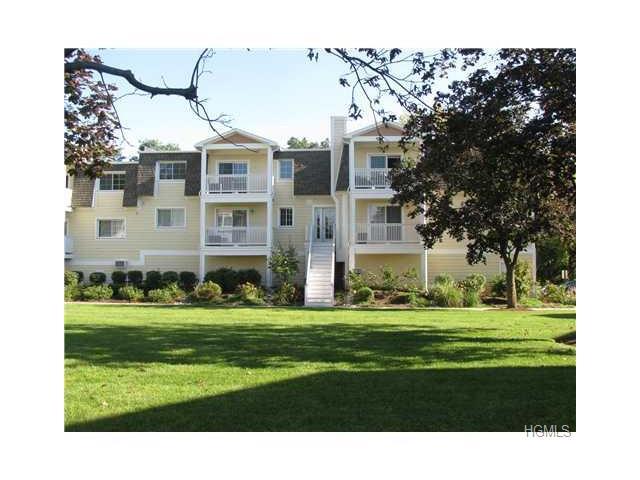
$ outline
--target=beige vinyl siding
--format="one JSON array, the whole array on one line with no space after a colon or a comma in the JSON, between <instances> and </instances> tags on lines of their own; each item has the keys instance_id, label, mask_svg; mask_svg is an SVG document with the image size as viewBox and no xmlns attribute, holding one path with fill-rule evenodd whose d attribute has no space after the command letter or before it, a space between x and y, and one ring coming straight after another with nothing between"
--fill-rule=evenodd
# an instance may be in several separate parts
<instances>
[{"instance_id":1,"label":"beige vinyl siding","mask_svg":"<svg viewBox=\"0 0 640 480\"><path fill-rule=\"evenodd\" d=\"M244 161L248 161L248 169L249 175L267 175L267 149L262 149L254 151L243 149L238 150L212 150L208 151L208 167L207 171L209 175L214 175L218 174L218 169L217 164L220 162L229 161L233 162Z\"/></svg>"},{"instance_id":2,"label":"beige vinyl siding","mask_svg":"<svg viewBox=\"0 0 640 480\"><path fill-rule=\"evenodd\" d=\"M83 207L76 207L69 217L68 230L74 241L74 256L72 264L81 264L81 260L122 259L133 261L139 260L140 250L197 250L199 246L199 199L195 197L184 197L184 182L159 183L158 195L139 197L138 207L122 207L122 192L113 193L96 191L95 208ZM157 207L185 207L186 228L156 229L156 211ZM126 239L96 239L96 223L98 218L105 219L125 219Z\"/></svg>"},{"instance_id":3,"label":"beige vinyl siding","mask_svg":"<svg viewBox=\"0 0 640 480\"><path fill-rule=\"evenodd\" d=\"M402 150L396 143L386 143L382 145L387 147L387 149L383 151L378 143L362 143L356 142L354 146L355 164L355 168L369 168L368 156L373 155L399 155L405 158L415 158L417 154L416 150L412 149L405 153Z\"/></svg>"},{"instance_id":4,"label":"beige vinyl siding","mask_svg":"<svg viewBox=\"0 0 640 480\"><path fill-rule=\"evenodd\" d=\"M501 266L502 262L497 255L493 254L487 255L487 264L480 263L473 265L468 264L466 258L466 251L454 254L435 254L430 251L428 255L428 284L431 285L438 274L446 273L452 275L455 280L461 280L468 275L472 273L480 273L485 275L488 281L505 270ZM520 255L521 260L529 262L532 266L533 256L529 253Z\"/></svg>"},{"instance_id":5,"label":"beige vinyl siding","mask_svg":"<svg viewBox=\"0 0 640 480\"><path fill-rule=\"evenodd\" d=\"M382 267L387 266L391 267L396 275L405 272L411 268L415 269L419 278L421 274L421 254L356 254L355 259L355 267L364 271L373 273L379 276Z\"/></svg>"}]
</instances>

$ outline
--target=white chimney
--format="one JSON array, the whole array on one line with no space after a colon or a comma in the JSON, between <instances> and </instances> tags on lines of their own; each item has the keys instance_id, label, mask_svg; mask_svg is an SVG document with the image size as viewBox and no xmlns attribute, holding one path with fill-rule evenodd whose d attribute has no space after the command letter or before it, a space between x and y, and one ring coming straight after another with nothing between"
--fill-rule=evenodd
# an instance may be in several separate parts
<instances>
[{"instance_id":1,"label":"white chimney","mask_svg":"<svg viewBox=\"0 0 640 480\"><path fill-rule=\"evenodd\" d=\"M344 116L330 116L330 137L331 159L331 182L332 192L334 191L339 170L343 144L343 138L346 133L346 128L347 118Z\"/></svg>"}]
</instances>

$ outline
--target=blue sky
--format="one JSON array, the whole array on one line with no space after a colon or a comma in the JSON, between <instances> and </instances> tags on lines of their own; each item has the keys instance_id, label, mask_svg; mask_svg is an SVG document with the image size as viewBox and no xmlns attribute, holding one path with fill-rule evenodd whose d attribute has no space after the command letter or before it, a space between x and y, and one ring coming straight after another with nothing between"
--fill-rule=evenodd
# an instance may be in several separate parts
<instances>
[{"instance_id":1,"label":"blue sky","mask_svg":"<svg viewBox=\"0 0 640 480\"><path fill-rule=\"evenodd\" d=\"M199 96L208 99L207 105L210 115L225 113L233 118L232 125L274 140L286 147L286 140L292 136L321 140L329 136L329 116L334 115L346 115L350 99L350 89L339 86L338 79L347 68L336 58L321 54L317 63L309 61L304 50L260 50L220 49L206 64L211 73L201 77ZM212 135L207 125L191 112L186 101L182 98L159 96L154 98L131 96L119 100L117 106L122 122L128 129L126 133L127 139L136 146L139 140L146 138L157 138L165 142L178 143L182 149L192 149L195 143ZM188 86L192 68L201 50L161 50L107 49L93 52L100 55L105 63L132 70L138 79L146 83L161 86L163 82L172 87ZM133 90L125 81L109 76L105 80L120 86L119 95ZM363 120L349 123L349 130L361 127L374 121L369 115ZM135 152L134 148L123 145L123 151L127 156Z\"/></svg>"}]
</instances>

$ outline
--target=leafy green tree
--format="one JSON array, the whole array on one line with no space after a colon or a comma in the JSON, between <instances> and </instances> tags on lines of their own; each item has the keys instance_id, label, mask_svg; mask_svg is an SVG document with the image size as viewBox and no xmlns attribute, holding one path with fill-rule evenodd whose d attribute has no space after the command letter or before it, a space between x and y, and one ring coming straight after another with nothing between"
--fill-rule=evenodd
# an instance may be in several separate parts
<instances>
[{"instance_id":1,"label":"leafy green tree","mask_svg":"<svg viewBox=\"0 0 640 480\"><path fill-rule=\"evenodd\" d=\"M299 138L295 137L291 137L287 142L288 148L293 149L300 149L323 148L329 148L329 139L322 140L320 143L314 141L310 141L305 137Z\"/></svg>"},{"instance_id":2,"label":"leafy green tree","mask_svg":"<svg viewBox=\"0 0 640 480\"><path fill-rule=\"evenodd\" d=\"M299 270L299 260L295 248L291 245L285 248L281 245L279 245L274 248L268 261L268 265L271 270L280 284L292 284L295 277Z\"/></svg>"},{"instance_id":3,"label":"leafy green tree","mask_svg":"<svg viewBox=\"0 0 640 480\"><path fill-rule=\"evenodd\" d=\"M561 280L562 270L567 270L571 277L575 277L575 270L571 267L574 263L570 260L575 257L575 251L572 251L571 246L559 236L554 236L539 239L536 243L537 278L541 281L546 281L557 282Z\"/></svg>"},{"instance_id":4,"label":"leafy green tree","mask_svg":"<svg viewBox=\"0 0 640 480\"><path fill-rule=\"evenodd\" d=\"M180 151L179 145L174 143L164 143L158 139L145 139L140 141L138 149L140 151L152 150L157 151Z\"/></svg>"},{"instance_id":5,"label":"leafy green tree","mask_svg":"<svg viewBox=\"0 0 640 480\"><path fill-rule=\"evenodd\" d=\"M398 192L393 201L414 206L410 215L424 214L426 222L416 227L426 247L431 249L446 233L458 240L467 242L467 260L471 263L485 262L488 253L495 253L505 262L508 306L514 307L518 304L514 272L519 256L528 245L551 235L575 240L576 53L574 49L505 49L489 52L479 49L442 50L430 56L420 52L403 53L400 49L325 49L327 53L343 60L349 67L349 74L340 79L340 84L353 89L359 87L372 113L384 123L398 119L393 113L384 110L379 98L390 94L409 115L401 144L406 150L416 141L419 153L417 161L391 173L392 187ZM436 90L436 84L452 70L466 73L463 79L452 81L444 91ZM355 98L350 107L350 117L362 118L362 109ZM400 75L396 69L401 64L410 66L411 75ZM311 49L309 58L317 60L318 54Z\"/></svg>"}]
</instances>

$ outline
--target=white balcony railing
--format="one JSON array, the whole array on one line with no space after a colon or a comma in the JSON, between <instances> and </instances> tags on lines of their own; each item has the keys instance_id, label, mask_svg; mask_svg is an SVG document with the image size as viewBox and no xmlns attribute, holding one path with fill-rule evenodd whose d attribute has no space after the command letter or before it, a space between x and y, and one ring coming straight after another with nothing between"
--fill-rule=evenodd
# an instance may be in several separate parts
<instances>
[{"instance_id":1,"label":"white balcony railing","mask_svg":"<svg viewBox=\"0 0 640 480\"><path fill-rule=\"evenodd\" d=\"M215 227L207 229L206 244L216 246L241 245L266 245L267 241L267 231L266 227Z\"/></svg>"},{"instance_id":2,"label":"white balcony railing","mask_svg":"<svg viewBox=\"0 0 640 480\"><path fill-rule=\"evenodd\" d=\"M209 194L232 193L263 193L268 191L267 188L268 184L266 175L234 174L223 174L219 175L207 175L207 190Z\"/></svg>"},{"instance_id":3,"label":"white balcony railing","mask_svg":"<svg viewBox=\"0 0 640 480\"><path fill-rule=\"evenodd\" d=\"M390 184L389 173L390 169L386 168L355 168L355 188L390 188Z\"/></svg>"},{"instance_id":4,"label":"white balcony railing","mask_svg":"<svg viewBox=\"0 0 640 480\"><path fill-rule=\"evenodd\" d=\"M419 243L419 236L415 229L416 224L374 223L356 223L356 243L362 244L377 243Z\"/></svg>"},{"instance_id":5,"label":"white balcony railing","mask_svg":"<svg viewBox=\"0 0 640 480\"><path fill-rule=\"evenodd\" d=\"M73 238L70 236L65 235L64 240L64 249L65 257L73 254L73 249L74 245L73 242Z\"/></svg>"}]
</instances>

